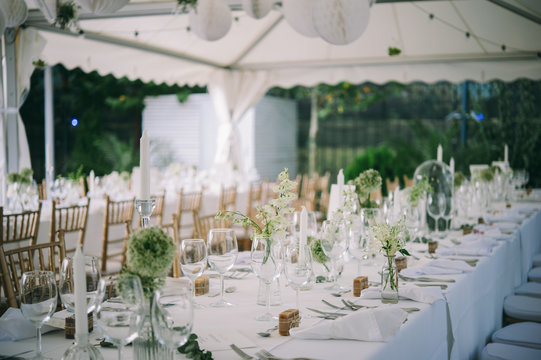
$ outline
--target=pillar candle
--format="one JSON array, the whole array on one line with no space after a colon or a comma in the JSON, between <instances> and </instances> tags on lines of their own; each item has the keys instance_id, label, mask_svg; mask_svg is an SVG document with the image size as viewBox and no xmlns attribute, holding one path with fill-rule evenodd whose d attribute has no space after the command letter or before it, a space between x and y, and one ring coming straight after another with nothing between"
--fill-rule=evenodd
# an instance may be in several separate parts
<instances>
[{"instance_id":1,"label":"pillar candle","mask_svg":"<svg viewBox=\"0 0 541 360\"><path fill-rule=\"evenodd\" d=\"M344 178L343 169L340 169L339 173L337 177L338 193L338 208L342 208L343 206L344 201L343 200Z\"/></svg>"},{"instance_id":2,"label":"pillar candle","mask_svg":"<svg viewBox=\"0 0 541 360\"><path fill-rule=\"evenodd\" d=\"M74 288L75 298L75 328L76 338L80 339L82 335L88 334L87 304L86 299L87 292L86 281L85 258L81 249L81 245L78 245L75 253L73 259Z\"/></svg>"},{"instance_id":3,"label":"pillar candle","mask_svg":"<svg viewBox=\"0 0 541 360\"><path fill-rule=\"evenodd\" d=\"M438 144L437 153L437 161L440 161L441 162L443 158L442 149L441 143L439 146Z\"/></svg>"},{"instance_id":4,"label":"pillar candle","mask_svg":"<svg viewBox=\"0 0 541 360\"><path fill-rule=\"evenodd\" d=\"M145 130L140 140L140 185L139 200L150 200L150 179L149 156L149 141L146 130Z\"/></svg>"},{"instance_id":5,"label":"pillar candle","mask_svg":"<svg viewBox=\"0 0 541 360\"><path fill-rule=\"evenodd\" d=\"M505 144L504 149L504 162L507 163L508 163L508 146L509 145Z\"/></svg>"}]
</instances>

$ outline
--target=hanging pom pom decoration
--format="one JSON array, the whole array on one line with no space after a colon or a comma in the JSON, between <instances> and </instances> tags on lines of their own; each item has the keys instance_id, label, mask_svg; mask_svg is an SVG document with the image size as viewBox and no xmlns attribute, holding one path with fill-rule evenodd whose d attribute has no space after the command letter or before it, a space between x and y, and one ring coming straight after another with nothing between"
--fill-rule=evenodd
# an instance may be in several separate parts
<instances>
[{"instance_id":1,"label":"hanging pom pom decoration","mask_svg":"<svg viewBox=\"0 0 541 360\"><path fill-rule=\"evenodd\" d=\"M0 13L4 13L3 14L5 26L9 28L16 27L24 23L28 15L28 9L24 0L0 0Z\"/></svg>"},{"instance_id":2,"label":"hanging pom pom decoration","mask_svg":"<svg viewBox=\"0 0 541 360\"><path fill-rule=\"evenodd\" d=\"M227 34L231 27L232 21L232 16L231 11L223 0L198 0L196 9L190 10L189 19L190 29L199 37L204 40L211 41L219 40Z\"/></svg>"},{"instance_id":3,"label":"hanging pom pom decoration","mask_svg":"<svg viewBox=\"0 0 541 360\"><path fill-rule=\"evenodd\" d=\"M314 0L283 0L282 5L284 16L289 25L297 32L308 37L317 37L319 36L314 27L312 17L312 11Z\"/></svg>"},{"instance_id":4,"label":"hanging pom pom decoration","mask_svg":"<svg viewBox=\"0 0 541 360\"><path fill-rule=\"evenodd\" d=\"M249 16L255 19L260 19L264 17L269 13L272 8L273 4L273 0L243 0L243 9L247 14Z\"/></svg>"}]
</instances>

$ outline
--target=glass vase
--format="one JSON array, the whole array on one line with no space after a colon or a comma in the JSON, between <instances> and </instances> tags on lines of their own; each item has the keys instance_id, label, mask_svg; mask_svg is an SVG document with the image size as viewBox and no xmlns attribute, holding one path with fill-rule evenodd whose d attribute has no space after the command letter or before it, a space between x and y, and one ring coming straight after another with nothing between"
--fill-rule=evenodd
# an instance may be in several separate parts
<instances>
[{"instance_id":1,"label":"glass vase","mask_svg":"<svg viewBox=\"0 0 541 360\"><path fill-rule=\"evenodd\" d=\"M143 325L139 335L133 342L133 351L135 360L150 360L173 359L173 352L167 346L160 343L154 333L152 322L152 315L151 311L152 307L152 299L147 299L145 306L145 317Z\"/></svg>"},{"instance_id":2,"label":"glass vase","mask_svg":"<svg viewBox=\"0 0 541 360\"><path fill-rule=\"evenodd\" d=\"M275 306L282 305L281 293L279 279L278 277L277 279L273 280L270 287L270 305ZM266 306L266 287L265 283L261 280L259 280L259 288L257 300L257 304L262 306Z\"/></svg>"},{"instance_id":3,"label":"glass vase","mask_svg":"<svg viewBox=\"0 0 541 360\"><path fill-rule=\"evenodd\" d=\"M394 260L394 256L386 256L385 258L386 262L383 266L381 274L381 297L382 303L398 303L398 272Z\"/></svg>"}]
</instances>

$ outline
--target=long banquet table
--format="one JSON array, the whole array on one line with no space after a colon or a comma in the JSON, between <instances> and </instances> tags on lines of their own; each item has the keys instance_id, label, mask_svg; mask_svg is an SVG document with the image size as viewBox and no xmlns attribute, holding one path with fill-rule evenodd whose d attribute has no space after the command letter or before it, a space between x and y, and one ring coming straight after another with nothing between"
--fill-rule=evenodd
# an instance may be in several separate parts
<instances>
[{"instance_id":1,"label":"long banquet table","mask_svg":"<svg viewBox=\"0 0 541 360\"><path fill-rule=\"evenodd\" d=\"M265 309L256 304L259 280L251 273L243 279L226 279L226 287L235 287L235 291L225 296L236 306L229 308L215 308L207 306L218 298L213 296L219 291L219 280L212 271L207 272L211 277L210 294L197 297L197 301L207 307L195 310L195 323L194 332L200 336L201 346L212 351L215 359L239 359L229 346L233 342L251 355L262 347L281 357L304 357L316 359L387 359L392 358L415 359L460 359L477 358L493 332L502 326L502 309L505 296L513 293L514 288L526 280L527 272L531 265L532 256L541 251L541 202L530 203L513 203L514 210L523 207L536 208L534 212L520 224L507 240L500 241L489 256L463 257L479 261L472 272L456 275L436 275L437 278L456 279L443 291L444 299L428 304L401 299L396 306L405 307L418 307L420 311L408 314L408 319L388 342L369 342L345 340L304 340L278 336L277 332L266 338L259 337L256 333L274 327L275 322L258 322L253 318ZM329 284L314 284L313 289L301 292L301 310L307 313L306 306L330 312L334 310L321 302L322 298L339 306L340 299L330 295L330 291L323 289ZM63 330L43 335L43 347L46 355L59 359L72 341L64 339ZM282 304L271 308L275 314L295 306L295 292L280 278ZM34 347L36 339L32 338L15 342L0 343L0 354L14 354ZM426 254L426 244L410 244L410 249L419 260L412 257L408 258L408 267L414 267L431 261ZM361 273L368 276L371 282L379 282L378 272L384 259L377 257L373 264L362 264ZM351 288L352 280L357 275L357 265L353 260L346 264L340 283ZM350 292L342 297L364 305L375 306L382 305L379 299L354 298ZM455 232L439 242L441 248L456 246L452 242L462 237L461 233ZM307 327L321 321L330 321L313 317L301 319L301 327ZM116 359L115 349L99 348L105 359ZM127 346L123 353L123 359L132 359L132 348ZM95 329L91 337L93 344L100 335ZM183 279L168 279L168 287ZM246 254L240 254L238 258L246 260ZM184 359L178 352L175 358ZM32 352L22 356L31 357Z\"/></svg>"}]
</instances>

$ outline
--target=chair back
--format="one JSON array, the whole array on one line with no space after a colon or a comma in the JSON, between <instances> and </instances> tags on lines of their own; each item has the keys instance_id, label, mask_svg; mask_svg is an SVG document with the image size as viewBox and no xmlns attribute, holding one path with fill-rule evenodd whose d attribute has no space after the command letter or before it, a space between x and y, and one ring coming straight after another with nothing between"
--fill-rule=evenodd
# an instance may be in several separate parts
<instances>
[{"instance_id":1,"label":"chair back","mask_svg":"<svg viewBox=\"0 0 541 360\"><path fill-rule=\"evenodd\" d=\"M257 206L262 205L262 183L251 183L249 189L247 209L247 215L250 219L254 220L257 213Z\"/></svg>"},{"instance_id":2,"label":"chair back","mask_svg":"<svg viewBox=\"0 0 541 360\"><path fill-rule=\"evenodd\" d=\"M179 250L180 242L178 234L178 229L179 227L177 223L178 222L178 218L176 214L172 214L172 223L159 225L162 230L172 238L175 244L175 258L173 264L172 273L173 277L177 278L182 276L180 265Z\"/></svg>"},{"instance_id":3,"label":"chair back","mask_svg":"<svg viewBox=\"0 0 541 360\"><path fill-rule=\"evenodd\" d=\"M46 180L44 179L43 178L42 182L37 185L38 187L39 199L42 200L46 200L47 198Z\"/></svg>"},{"instance_id":4,"label":"chair back","mask_svg":"<svg viewBox=\"0 0 541 360\"><path fill-rule=\"evenodd\" d=\"M413 179L410 179L407 175L403 175L404 185L405 183L405 188L411 187L415 184L414 183Z\"/></svg>"},{"instance_id":5,"label":"chair back","mask_svg":"<svg viewBox=\"0 0 541 360\"><path fill-rule=\"evenodd\" d=\"M237 190L236 186L231 186L233 187L226 188L222 187L220 198L219 197L218 211L234 211L236 206L236 200Z\"/></svg>"},{"instance_id":6,"label":"chair back","mask_svg":"<svg viewBox=\"0 0 541 360\"><path fill-rule=\"evenodd\" d=\"M11 307L20 307L16 299L20 294L20 281L23 273L28 271L41 270L48 270L53 272L58 280L59 270L65 254L64 244L62 239L54 242L35 244L15 248L8 250L0 246L0 266L5 294L7 298L8 305Z\"/></svg>"},{"instance_id":7,"label":"chair back","mask_svg":"<svg viewBox=\"0 0 541 360\"><path fill-rule=\"evenodd\" d=\"M171 224L166 224L168 225L175 223L177 227L177 235L179 240L182 238L183 232L182 224L189 225L190 223L193 227L190 232L188 236L192 236L195 231L195 228L193 223L193 219L198 216L200 210L202 197L202 191L188 193L184 193L181 188L178 194L179 198L175 215L172 220ZM189 215L189 219L188 224L185 220L185 215Z\"/></svg>"},{"instance_id":8,"label":"chair back","mask_svg":"<svg viewBox=\"0 0 541 360\"><path fill-rule=\"evenodd\" d=\"M196 218L194 218L195 228L195 237L198 238L203 239L207 241L208 234L211 229L216 228L231 228L231 221L223 219L216 219L215 215L208 215L206 216L199 216Z\"/></svg>"},{"instance_id":9,"label":"chair back","mask_svg":"<svg viewBox=\"0 0 541 360\"><path fill-rule=\"evenodd\" d=\"M66 254L70 254L75 252L77 244L84 246L84 241L88 217L88 211L90 202L90 198L86 198L86 204L62 207L58 206L55 201L52 201L51 222L49 236L50 242L55 242L59 231L62 230L66 234L78 233L78 239L76 245L72 247L65 246Z\"/></svg>"},{"instance_id":10,"label":"chair back","mask_svg":"<svg viewBox=\"0 0 541 360\"><path fill-rule=\"evenodd\" d=\"M40 220L42 203L40 202L36 211L25 211L20 213L4 214L4 209L0 206L0 217L2 220L0 223L0 245L3 246L7 244L26 245L37 244L37 236Z\"/></svg>"},{"instance_id":11,"label":"chair back","mask_svg":"<svg viewBox=\"0 0 541 360\"><path fill-rule=\"evenodd\" d=\"M395 189L399 187L399 181L398 177L395 177L393 181L389 181L391 180L388 178L385 179L386 183L387 191L388 194L395 191Z\"/></svg>"},{"instance_id":12,"label":"chair back","mask_svg":"<svg viewBox=\"0 0 541 360\"><path fill-rule=\"evenodd\" d=\"M134 207L134 199L117 201L113 201L107 196L105 196L106 202L104 221L101 262L101 270L103 274L108 274L107 270L109 259L116 258L121 258L121 265L124 265L126 258L127 242L131 233ZM110 227L114 225L124 225L124 235L119 238L110 239ZM122 247L118 245L122 243Z\"/></svg>"}]
</instances>

